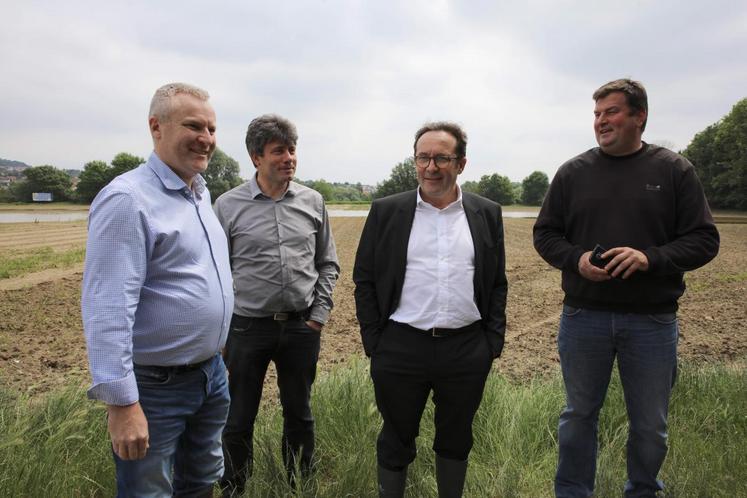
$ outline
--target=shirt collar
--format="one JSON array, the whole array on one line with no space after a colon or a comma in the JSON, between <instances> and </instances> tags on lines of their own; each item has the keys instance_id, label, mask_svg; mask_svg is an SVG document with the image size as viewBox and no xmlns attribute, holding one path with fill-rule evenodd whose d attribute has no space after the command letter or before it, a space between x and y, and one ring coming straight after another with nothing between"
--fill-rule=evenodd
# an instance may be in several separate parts
<instances>
[{"instance_id":1,"label":"shirt collar","mask_svg":"<svg viewBox=\"0 0 747 498\"><path fill-rule=\"evenodd\" d=\"M459 206L459 208L463 208L462 195L462 191L458 184L456 186L458 195L456 200L451 203L442 209L440 209L441 211L445 210L450 209L454 206ZM420 192L420 187L416 188L417 196L417 205L423 207L429 207L433 209L438 209L422 199Z\"/></svg>"},{"instance_id":2,"label":"shirt collar","mask_svg":"<svg viewBox=\"0 0 747 498\"><path fill-rule=\"evenodd\" d=\"M177 175L169 166L162 161L154 151L150 156L147 164L160 180L166 189L183 191L189 188L184 180ZM204 179L201 175L197 174L193 179L192 184L192 189L199 199L201 198L206 188L206 183Z\"/></svg>"},{"instance_id":3,"label":"shirt collar","mask_svg":"<svg viewBox=\"0 0 747 498\"><path fill-rule=\"evenodd\" d=\"M257 179L257 173L255 172L250 178L247 183L252 199L255 199L259 196L270 199L269 197L263 193L258 184ZM286 195L295 196L298 191L301 187L293 181L290 181L288 186L281 199L285 197Z\"/></svg>"}]
</instances>

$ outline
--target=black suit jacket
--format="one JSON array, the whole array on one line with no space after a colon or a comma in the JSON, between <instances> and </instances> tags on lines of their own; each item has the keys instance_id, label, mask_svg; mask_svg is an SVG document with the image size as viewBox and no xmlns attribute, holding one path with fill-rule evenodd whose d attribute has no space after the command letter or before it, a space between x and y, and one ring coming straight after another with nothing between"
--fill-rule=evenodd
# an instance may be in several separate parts
<instances>
[{"instance_id":1,"label":"black suit jacket","mask_svg":"<svg viewBox=\"0 0 747 498\"><path fill-rule=\"evenodd\" d=\"M364 350L368 356L374 351L381 331L399 304L405 276L408 244L416 207L417 195L415 189L374 201L372 205L359 242L353 274L356 308ZM494 357L498 357L503 349L506 320L505 312L507 292L503 228L501 210L499 205L489 200L467 192L463 192L463 204L475 250L474 300L481 315L483 326Z\"/></svg>"}]
</instances>

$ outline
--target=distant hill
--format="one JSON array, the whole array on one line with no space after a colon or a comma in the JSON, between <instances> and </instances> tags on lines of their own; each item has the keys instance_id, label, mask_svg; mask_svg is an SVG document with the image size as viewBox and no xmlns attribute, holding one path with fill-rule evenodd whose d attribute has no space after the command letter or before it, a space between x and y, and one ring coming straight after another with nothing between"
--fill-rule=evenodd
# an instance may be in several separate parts
<instances>
[{"instance_id":1,"label":"distant hill","mask_svg":"<svg viewBox=\"0 0 747 498\"><path fill-rule=\"evenodd\" d=\"M0 158L0 167L15 169L25 169L31 166L20 161L11 160Z\"/></svg>"}]
</instances>

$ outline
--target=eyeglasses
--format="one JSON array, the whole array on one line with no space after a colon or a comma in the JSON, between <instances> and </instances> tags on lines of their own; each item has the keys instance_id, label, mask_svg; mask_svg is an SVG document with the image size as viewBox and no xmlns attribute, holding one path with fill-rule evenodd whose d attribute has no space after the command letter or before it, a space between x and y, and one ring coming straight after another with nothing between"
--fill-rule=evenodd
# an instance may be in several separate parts
<instances>
[{"instance_id":1,"label":"eyeglasses","mask_svg":"<svg viewBox=\"0 0 747 498\"><path fill-rule=\"evenodd\" d=\"M444 168L450 165L454 160L458 159L459 156L453 155L454 156L439 155L433 156L421 155L417 155L413 157L417 167L423 169L427 168L432 161L434 162L437 168Z\"/></svg>"}]
</instances>

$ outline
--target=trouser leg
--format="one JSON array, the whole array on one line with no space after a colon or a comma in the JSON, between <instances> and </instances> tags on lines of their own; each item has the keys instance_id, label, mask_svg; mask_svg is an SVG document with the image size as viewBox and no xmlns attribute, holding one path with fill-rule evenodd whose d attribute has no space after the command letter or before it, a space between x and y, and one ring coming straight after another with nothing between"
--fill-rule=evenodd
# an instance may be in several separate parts
<instances>
[{"instance_id":1,"label":"trouser leg","mask_svg":"<svg viewBox=\"0 0 747 498\"><path fill-rule=\"evenodd\" d=\"M483 331L479 329L446 338L437 338L434 342L435 347L433 392L435 433L433 448L436 454L436 475L440 498L461 497L467 469L467 460L473 444L472 424L482 399L485 383L493 361L489 345Z\"/></svg>"},{"instance_id":2,"label":"trouser leg","mask_svg":"<svg viewBox=\"0 0 747 498\"><path fill-rule=\"evenodd\" d=\"M227 493L243 491L247 475L251 473L253 465L253 430L261 399L264 379L269 362L278 345L279 330L272 323L268 326L251 319L234 315L225 350L225 360L229 375L228 379L231 402L226 426L223 432L223 450L225 458L225 473L220 483Z\"/></svg>"},{"instance_id":3,"label":"trouser leg","mask_svg":"<svg viewBox=\"0 0 747 498\"><path fill-rule=\"evenodd\" d=\"M599 412L605 399L615 355L611 324L612 314L564 306L558 337L558 346L566 397L566 406L560 416L558 431L559 459L555 480L555 493L557 497L588 497L593 495L596 468L598 423Z\"/></svg>"},{"instance_id":4,"label":"trouser leg","mask_svg":"<svg viewBox=\"0 0 747 498\"><path fill-rule=\"evenodd\" d=\"M279 347L273 358L277 371L277 379L283 413L282 447L284 463L291 479L294 469L298 468L304 476L312 470L315 443L314 428L314 420L310 403L312 386L315 379L320 347L320 333L310 328L302 321L295 321L284 324Z\"/></svg>"},{"instance_id":5,"label":"trouser leg","mask_svg":"<svg viewBox=\"0 0 747 498\"><path fill-rule=\"evenodd\" d=\"M652 497L665 486L657 477L667 452L667 420L670 395L676 378L678 327L675 313L647 315L628 314L621 317L617 324L618 344L618 365L630 424L627 446L627 464L628 480L625 486L625 497Z\"/></svg>"},{"instance_id":6,"label":"trouser leg","mask_svg":"<svg viewBox=\"0 0 747 498\"><path fill-rule=\"evenodd\" d=\"M427 364L433 352L425 337L419 337L416 333L403 331L391 323L384 330L371 360L371 371L377 407L383 420L383 425L377 440L377 462L383 468L392 471L404 470L414 459L416 455L415 441L419 431L420 420L431 389L431 384L427 377Z\"/></svg>"}]
</instances>

